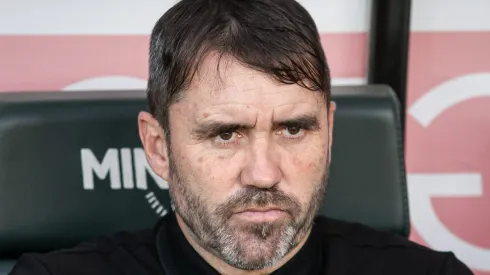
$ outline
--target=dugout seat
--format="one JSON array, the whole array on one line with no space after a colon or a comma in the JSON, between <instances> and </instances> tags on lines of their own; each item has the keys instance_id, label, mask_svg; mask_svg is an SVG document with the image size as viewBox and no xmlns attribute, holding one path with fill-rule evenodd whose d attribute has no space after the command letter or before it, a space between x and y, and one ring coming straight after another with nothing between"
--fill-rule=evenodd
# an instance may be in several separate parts
<instances>
[{"instance_id":1,"label":"dugout seat","mask_svg":"<svg viewBox=\"0 0 490 275\"><path fill-rule=\"evenodd\" d=\"M170 210L167 184L149 171L137 132L137 113L146 109L145 91L107 91L103 92L64 92L6 93L0 94L0 274L8 274L20 253L43 252L69 247L98 236L122 230L133 230L153 226L157 219ZM392 90L385 86L360 86L356 87L334 87L333 100L338 104L335 119L331 170L326 199L322 209L322 214L339 219L358 222L407 237L409 233L409 218L399 104Z\"/></svg>"}]
</instances>

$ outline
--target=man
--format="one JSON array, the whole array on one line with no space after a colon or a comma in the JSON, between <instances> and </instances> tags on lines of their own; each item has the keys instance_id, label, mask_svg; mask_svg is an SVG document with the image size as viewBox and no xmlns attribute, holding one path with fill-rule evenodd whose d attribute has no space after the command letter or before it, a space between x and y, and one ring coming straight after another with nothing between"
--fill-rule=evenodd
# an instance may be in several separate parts
<instances>
[{"instance_id":1,"label":"man","mask_svg":"<svg viewBox=\"0 0 490 275\"><path fill-rule=\"evenodd\" d=\"M402 239L361 226L316 216L324 196L331 157L333 119L335 104L330 101L330 81L329 70L315 24L305 9L294 0L182 0L167 12L157 23L151 35L148 91L149 113L141 113L138 119L140 136L149 164L156 173L168 182L174 210L160 221L153 230L119 234L98 239L67 250L41 255L23 255L11 275L43 274L63 275L92 274L295 274L435 274L460 275L472 273L453 254L436 252Z\"/></svg>"}]
</instances>

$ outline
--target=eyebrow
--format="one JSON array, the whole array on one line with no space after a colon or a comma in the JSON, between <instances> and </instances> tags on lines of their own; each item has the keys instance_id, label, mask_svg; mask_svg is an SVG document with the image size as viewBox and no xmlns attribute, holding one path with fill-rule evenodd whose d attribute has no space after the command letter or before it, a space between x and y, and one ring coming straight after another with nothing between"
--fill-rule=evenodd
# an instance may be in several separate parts
<instances>
[{"instance_id":1,"label":"eyebrow","mask_svg":"<svg viewBox=\"0 0 490 275\"><path fill-rule=\"evenodd\" d=\"M192 135L199 139L203 139L212 137L225 132L232 132L236 131L240 129L251 129L255 126L250 124L245 124L229 123L221 121L210 121L206 122L203 122L197 125L191 132ZM311 114L302 115L284 120L274 121L273 124L273 128L275 129L283 127L292 127L294 126L302 128L306 130L320 130L320 124L318 119L315 115Z\"/></svg>"},{"instance_id":2,"label":"eyebrow","mask_svg":"<svg viewBox=\"0 0 490 275\"><path fill-rule=\"evenodd\" d=\"M232 123L228 123L220 121L211 121L207 122L201 123L192 130L191 134L199 139L208 138L219 134L220 133L229 132L233 132L240 129L249 129L253 128L253 125L249 125Z\"/></svg>"},{"instance_id":3,"label":"eyebrow","mask_svg":"<svg viewBox=\"0 0 490 275\"><path fill-rule=\"evenodd\" d=\"M320 123L316 115L310 114L305 114L290 119L277 121L273 123L274 128L287 127L297 126L307 130L319 130L320 128Z\"/></svg>"}]
</instances>

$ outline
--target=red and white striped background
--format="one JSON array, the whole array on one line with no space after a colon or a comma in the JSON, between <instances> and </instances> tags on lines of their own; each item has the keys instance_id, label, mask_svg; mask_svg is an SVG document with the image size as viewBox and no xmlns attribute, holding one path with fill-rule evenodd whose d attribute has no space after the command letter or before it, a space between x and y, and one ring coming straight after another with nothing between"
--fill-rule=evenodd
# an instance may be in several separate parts
<instances>
[{"instance_id":1,"label":"red and white striped background","mask_svg":"<svg viewBox=\"0 0 490 275\"><path fill-rule=\"evenodd\" d=\"M490 195L487 190L490 186L490 114L487 110L490 105L490 18L487 13L490 9L489 0L413 0L409 69L407 119L407 163L413 232L411 239L439 250L452 250L479 275L490 275ZM90 90L105 89L144 88L146 83L148 35L156 19L173 4L176 0L117 0L56 1L17 0L0 4L0 91ZM299 0L313 15L320 30L334 79L334 85L365 83L367 62L370 0Z\"/></svg>"}]
</instances>

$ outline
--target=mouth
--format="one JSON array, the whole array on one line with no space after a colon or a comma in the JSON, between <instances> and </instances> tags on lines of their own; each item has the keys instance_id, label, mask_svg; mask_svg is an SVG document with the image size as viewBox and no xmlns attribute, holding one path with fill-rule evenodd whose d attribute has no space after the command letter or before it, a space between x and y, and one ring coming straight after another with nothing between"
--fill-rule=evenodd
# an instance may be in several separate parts
<instances>
[{"instance_id":1,"label":"mouth","mask_svg":"<svg viewBox=\"0 0 490 275\"><path fill-rule=\"evenodd\" d=\"M268 207L266 208L248 208L235 213L234 216L240 219L250 222L258 223L269 222L275 221L286 217L287 213L285 210L277 207Z\"/></svg>"}]
</instances>

